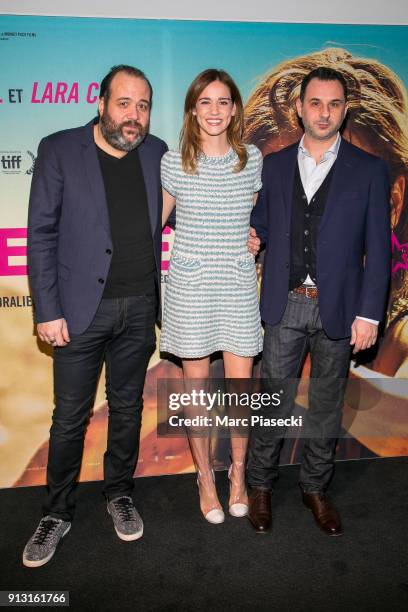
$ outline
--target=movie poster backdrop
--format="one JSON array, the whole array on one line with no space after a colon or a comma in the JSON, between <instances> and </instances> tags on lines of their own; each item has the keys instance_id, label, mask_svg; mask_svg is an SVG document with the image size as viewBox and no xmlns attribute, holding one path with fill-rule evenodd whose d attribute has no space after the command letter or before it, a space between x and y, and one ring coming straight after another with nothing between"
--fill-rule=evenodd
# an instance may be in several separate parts
<instances>
[{"instance_id":1,"label":"movie poster backdrop","mask_svg":"<svg viewBox=\"0 0 408 612\"><path fill-rule=\"evenodd\" d=\"M208 67L220 67L230 72L240 88L246 107L246 140L257 145L265 155L298 140L302 133L293 107L303 75L318 65L331 65L344 73L350 89L349 110L344 136L352 142L387 160L391 179L392 281L387 316L380 348L352 365L350 378L355 384L347 399L344 426L346 433L339 441L338 459L408 455L406 384L408 377L408 98L408 28L400 26L326 25L75 18L16 16L0 16L0 115L1 119L0 168L0 487L44 484L48 446L47 442L53 405L51 349L38 342L34 330L27 276L27 213L30 184L40 138L56 131L85 124L96 115L99 81L114 64L126 63L142 68L148 76L154 88L151 131L165 140L171 148L177 148L185 91L198 72ZM150 362L144 393L144 408L140 455L136 475L154 475L192 471L193 464L185 436L157 436L157 380L182 377L179 362L165 359L156 351ZM107 407L101 383L87 430L81 480L102 479L102 458L106 443ZM215 467L223 468L228 462L228 439L214 437L212 450ZM165 289L173 236L171 229L165 227L162 244L162 284ZM302 445L299 438L286 439L280 462L291 463L299 461ZM296 409L299 415L307 409L307 384L300 384ZM211 368L213 377L223 377L221 359L214 359ZM371 411L366 398L371 398L377 409ZM305 364L303 375L307 381L309 363Z\"/></svg>"}]
</instances>

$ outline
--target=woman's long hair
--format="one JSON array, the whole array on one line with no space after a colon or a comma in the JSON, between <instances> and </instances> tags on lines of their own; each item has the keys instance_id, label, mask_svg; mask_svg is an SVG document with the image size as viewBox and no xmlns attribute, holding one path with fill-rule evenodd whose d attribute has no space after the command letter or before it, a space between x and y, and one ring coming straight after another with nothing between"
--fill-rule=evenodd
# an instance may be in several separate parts
<instances>
[{"instance_id":1,"label":"woman's long hair","mask_svg":"<svg viewBox=\"0 0 408 612\"><path fill-rule=\"evenodd\" d=\"M234 170L238 173L245 167L248 157L246 148L242 140L244 128L244 116L242 99L238 88L229 74L222 70L214 69L207 69L199 74L190 85L185 98L183 124L180 136L180 146L183 170L191 175L197 172L198 155L202 152L202 148L199 125L193 112L196 106L197 101L203 90L212 82L219 81L229 88L232 101L235 105L236 111L227 129L227 138L229 143L238 156L238 161Z\"/></svg>"}]
</instances>

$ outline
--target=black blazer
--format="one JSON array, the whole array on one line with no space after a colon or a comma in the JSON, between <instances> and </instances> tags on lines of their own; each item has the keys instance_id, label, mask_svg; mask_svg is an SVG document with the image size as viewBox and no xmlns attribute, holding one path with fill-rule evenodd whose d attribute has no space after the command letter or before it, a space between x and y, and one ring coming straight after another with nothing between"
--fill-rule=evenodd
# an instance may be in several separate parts
<instances>
[{"instance_id":1,"label":"black blazer","mask_svg":"<svg viewBox=\"0 0 408 612\"><path fill-rule=\"evenodd\" d=\"M31 186L28 227L28 269L37 323L65 317L70 333L79 334L86 330L93 318L100 302L109 270L113 249L104 185L94 140L93 121L82 127L63 131L47 136L40 143ZM148 134L138 148L146 189L156 264L156 279L160 290L162 195L160 181L160 161L167 148L163 141Z\"/></svg>"}]
</instances>

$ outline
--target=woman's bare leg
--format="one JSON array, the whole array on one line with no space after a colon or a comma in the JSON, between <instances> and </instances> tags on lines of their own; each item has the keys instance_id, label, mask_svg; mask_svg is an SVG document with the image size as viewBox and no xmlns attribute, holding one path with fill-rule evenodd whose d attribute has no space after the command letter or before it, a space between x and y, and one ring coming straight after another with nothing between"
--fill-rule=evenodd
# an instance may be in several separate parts
<instances>
[{"instance_id":1,"label":"woman's bare leg","mask_svg":"<svg viewBox=\"0 0 408 612\"><path fill-rule=\"evenodd\" d=\"M238 428L231 427L231 457L232 461L229 476L231 485L230 492L229 506L238 503L248 505L248 498L246 490L245 480L246 460L249 430L245 432L242 427ZM252 377L253 361L253 357L243 357L235 355L229 352L223 352L225 376L226 379L248 379ZM235 390L238 391L241 386L238 382ZM230 417L234 417L232 406ZM237 413L241 412L238 409Z\"/></svg>"},{"instance_id":2,"label":"woman's bare leg","mask_svg":"<svg viewBox=\"0 0 408 612\"><path fill-rule=\"evenodd\" d=\"M210 461L210 429L207 427L189 427L187 430L191 452L198 474L198 481L200 500L200 507L202 512L205 517L212 510L222 510L217 494ZM207 357L202 359L186 359L182 361L184 378L185 391L188 393L194 388L198 390L198 387L205 390L207 389L208 385L210 359ZM209 416L205 406L192 406L185 408L185 414L190 418L197 416Z\"/></svg>"}]
</instances>

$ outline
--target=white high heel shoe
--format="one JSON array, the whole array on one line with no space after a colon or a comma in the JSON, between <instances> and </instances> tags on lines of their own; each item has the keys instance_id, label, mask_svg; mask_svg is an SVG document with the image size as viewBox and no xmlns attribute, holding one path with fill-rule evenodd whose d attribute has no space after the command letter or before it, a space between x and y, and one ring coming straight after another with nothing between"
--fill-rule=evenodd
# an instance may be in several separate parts
<instances>
[{"instance_id":1,"label":"white high heel shoe","mask_svg":"<svg viewBox=\"0 0 408 612\"><path fill-rule=\"evenodd\" d=\"M237 501L229 505L229 512L231 516L238 518L245 517L248 513L248 504ZM228 478L230 482L230 493L231 491L231 476L233 464L231 464L228 471ZM242 464L242 462L236 462L237 465Z\"/></svg>"},{"instance_id":2,"label":"white high heel shoe","mask_svg":"<svg viewBox=\"0 0 408 612\"><path fill-rule=\"evenodd\" d=\"M223 523L225 519L225 515L222 509L217 508L213 508L203 516L210 523L215 524L219 524ZM197 486L199 487L199 483L202 473L198 470L197 482ZM214 469L211 469L212 476L214 483L215 481Z\"/></svg>"}]
</instances>

